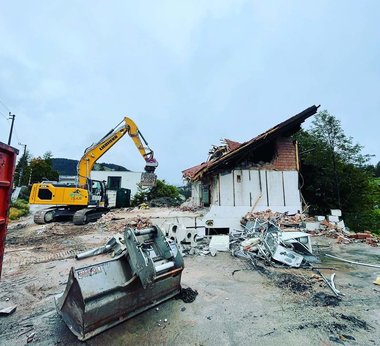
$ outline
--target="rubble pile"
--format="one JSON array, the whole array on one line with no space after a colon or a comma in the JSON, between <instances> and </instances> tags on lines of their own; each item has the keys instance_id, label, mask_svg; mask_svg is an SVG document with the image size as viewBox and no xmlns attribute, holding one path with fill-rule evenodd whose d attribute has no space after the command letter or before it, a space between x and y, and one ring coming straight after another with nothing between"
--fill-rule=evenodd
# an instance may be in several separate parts
<instances>
[{"instance_id":1,"label":"rubble pile","mask_svg":"<svg viewBox=\"0 0 380 346\"><path fill-rule=\"evenodd\" d=\"M323 235L331 238L335 238L339 244L349 244L353 242L363 242L375 247L380 245L380 239L369 231L367 231L360 233L350 232L341 217L342 215L341 210L337 209L332 209L329 216L319 216L311 217L305 214L299 213L292 215L285 213L274 212L270 210L267 210L263 212L249 212L242 218L241 223L244 228L256 221L263 222L269 221L275 223L283 232L299 230L315 236Z\"/></svg>"},{"instance_id":2,"label":"rubble pile","mask_svg":"<svg viewBox=\"0 0 380 346\"><path fill-rule=\"evenodd\" d=\"M263 217L257 213L248 215L243 219L247 220L242 231L234 231L231 235L230 245L234 256L245 258L254 263L258 260L264 261L265 263L275 265L279 263L291 267L310 266L310 263L318 263L319 261L317 257L313 255L311 244L310 237L307 233L298 231L290 231L284 232L280 227L278 220L285 220L286 215L277 213L264 212ZM258 216L261 218L256 218L252 221L253 216ZM297 220L301 217L297 215Z\"/></svg>"},{"instance_id":3,"label":"rubble pile","mask_svg":"<svg viewBox=\"0 0 380 346\"><path fill-rule=\"evenodd\" d=\"M118 217L116 213L110 212L105 214L99 219L96 222L97 225L100 225L108 230L112 230L114 232L124 232L125 227L129 227L137 229L149 228L152 224L150 218L144 217L138 215L131 218L122 218Z\"/></svg>"},{"instance_id":4,"label":"rubble pile","mask_svg":"<svg viewBox=\"0 0 380 346\"><path fill-rule=\"evenodd\" d=\"M302 223L311 219L304 214L298 213L293 215L289 215L286 213L274 212L269 209L262 212L248 212L242 219L240 224L245 225L250 221L255 221L257 218L261 222L267 221L271 221L276 222L279 226L290 227L298 228L302 226Z\"/></svg>"}]
</instances>

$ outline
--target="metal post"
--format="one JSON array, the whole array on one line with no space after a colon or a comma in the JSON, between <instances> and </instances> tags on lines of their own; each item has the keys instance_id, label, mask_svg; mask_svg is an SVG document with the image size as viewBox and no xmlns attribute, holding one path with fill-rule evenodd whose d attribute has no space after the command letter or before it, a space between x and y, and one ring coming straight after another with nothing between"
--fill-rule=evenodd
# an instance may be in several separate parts
<instances>
[{"instance_id":1,"label":"metal post","mask_svg":"<svg viewBox=\"0 0 380 346\"><path fill-rule=\"evenodd\" d=\"M10 131L8 142L8 145L11 145L11 141L13 129L13 128L15 117L14 113L13 116L10 111L9 114L10 119L12 119Z\"/></svg>"}]
</instances>

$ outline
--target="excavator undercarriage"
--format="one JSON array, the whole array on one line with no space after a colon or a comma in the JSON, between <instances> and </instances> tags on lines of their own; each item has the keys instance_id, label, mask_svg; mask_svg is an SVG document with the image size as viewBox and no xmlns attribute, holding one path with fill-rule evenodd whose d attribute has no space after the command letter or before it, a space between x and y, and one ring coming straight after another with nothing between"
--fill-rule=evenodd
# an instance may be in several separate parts
<instances>
[{"instance_id":1,"label":"excavator undercarriage","mask_svg":"<svg viewBox=\"0 0 380 346\"><path fill-rule=\"evenodd\" d=\"M113 238L104 246L76 256L82 259L87 257L105 253L114 253L114 258L77 268L71 268L66 288L63 294L55 298L57 310L71 331L82 341L90 338L180 293L181 288L180 284L184 263L176 244L168 242L159 228L154 226L143 230L125 229L124 236Z\"/></svg>"}]
</instances>

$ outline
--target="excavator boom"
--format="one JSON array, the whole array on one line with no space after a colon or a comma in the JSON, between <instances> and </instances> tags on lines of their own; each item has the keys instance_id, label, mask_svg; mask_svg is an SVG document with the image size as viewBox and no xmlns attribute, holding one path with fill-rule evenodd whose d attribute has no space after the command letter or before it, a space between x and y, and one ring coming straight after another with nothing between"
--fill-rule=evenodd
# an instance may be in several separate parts
<instances>
[{"instance_id":1,"label":"excavator boom","mask_svg":"<svg viewBox=\"0 0 380 346\"><path fill-rule=\"evenodd\" d=\"M81 188L87 186L91 171L95 163L116 143L127 133L128 133L146 163L145 170L146 173L153 173L158 165L157 161L155 160L153 151L149 148L148 144L135 123L132 119L125 117L115 128L110 131L98 142L86 149L84 154L78 164L78 184ZM146 179L148 182L149 180L145 174L142 179L143 186ZM150 182L148 186L152 186Z\"/></svg>"}]
</instances>

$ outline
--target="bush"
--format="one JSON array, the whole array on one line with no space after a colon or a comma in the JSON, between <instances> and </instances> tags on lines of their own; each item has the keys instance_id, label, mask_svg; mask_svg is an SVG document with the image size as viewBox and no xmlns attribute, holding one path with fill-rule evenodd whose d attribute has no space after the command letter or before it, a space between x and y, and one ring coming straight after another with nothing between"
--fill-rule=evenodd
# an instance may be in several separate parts
<instances>
[{"instance_id":1,"label":"bush","mask_svg":"<svg viewBox=\"0 0 380 346\"><path fill-rule=\"evenodd\" d=\"M160 180L158 179L155 186L150 189L140 187L139 190L133 198L131 204L133 206L137 206L144 202L148 202L154 199L163 198L167 198L171 199L171 204L181 203L181 195L178 188L172 185L166 183L165 180Z\"/></svg>"},{"instance_id":2,"label":"bush","mask_svg":"<svg viewBox=\"0 0 380 346\"><path fill-rule=\"evenodd\" d=\"M16 201L11 203L11 205L9 213L9 219L14 220L16 220L23 216L24 216L29 214L29 206L28 202L22 199L17 199Z\"/></svg>"},{"instance_id":3,"label":"bush","mask_svg":"<svg viewBox=\"0 0 380 346\"><path fill-rule=\"evenodd\" d=\"M344 213L344 220L347 225L352 231L356 232L360 232L368 230L373 233L380 234L380 209L376 209L366 213Z\"/></svg>"}]
</instances>

